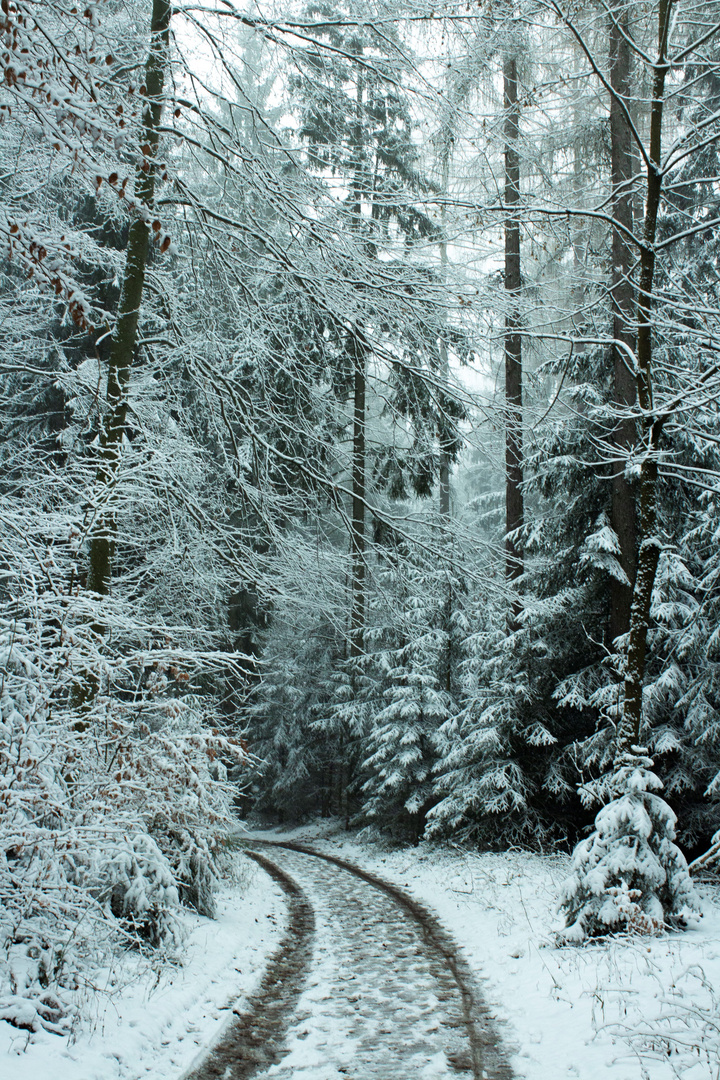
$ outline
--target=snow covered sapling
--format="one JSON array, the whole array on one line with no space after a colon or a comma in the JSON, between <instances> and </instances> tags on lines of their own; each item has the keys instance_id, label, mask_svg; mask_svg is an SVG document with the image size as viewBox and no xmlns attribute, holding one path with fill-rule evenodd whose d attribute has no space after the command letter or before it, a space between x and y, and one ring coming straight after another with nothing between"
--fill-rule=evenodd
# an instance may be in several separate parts
<instances>
[{"instance_id":1,"label":"snow covered sapling","mask_svg":"<svg viewBox=\"0 0 720 1080\"><path fill-rule=\"evenodd\" d=\"M663 785L652 770L653 763L642 748L635 747L620 757L611 785L615 798L598 813L595 822L595 831L575 849L569 877L562 890L560 908L566 916L566 927L560 938L567 942L579 942L587 937L621 931L656 934L668 924L684 925L689 918L700 913L699 902L690 878L685 858L675 844L675 815L658 792Z\"/></svg>"}]
</instances>

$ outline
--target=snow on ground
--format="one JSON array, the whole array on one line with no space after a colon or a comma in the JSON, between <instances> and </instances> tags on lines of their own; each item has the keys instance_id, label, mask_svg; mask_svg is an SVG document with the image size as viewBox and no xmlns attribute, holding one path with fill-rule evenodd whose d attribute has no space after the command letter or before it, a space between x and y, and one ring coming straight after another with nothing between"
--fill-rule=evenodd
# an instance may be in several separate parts
<instances>
[{"instance_id":1,"label":"snow on ground","mask_svg":"<svg viewBox=\"0 0 720 1080\"><path fill-rule=\"evenodd\" d=\"M74 1041L44 1032L30 1035L0 1020L0 1077L4 1080L169 1080L180 1077L230 1020L233 1006L253 992L263 973L266 959L279 943L287 920L281 889L255 864L242 858L239 884L225 886L219 897L217 920L211 920L189 913L184 917L190 934L182 949L182 966L161 967L131 952L97 979L98 995L85 991L85 1000L78 1002L88 1019L75 1033Z\"/></svg>"},{"instance_id":2,"label":"snow on ground","mask_svg":"<svg viewBox=\"0 0 720 1080\"><path fill-rule=\"evenodd\" d=\"M554 905L568 865L567 859L514 852L500 855L427 845L392 851L341 832L313 827L286 833L271 830L250 834L267 839L299 838L363 866L399 884L434 911L463 948L498 1019L518 1080L720 1080L720 888L701 886L706 914L699 928L652 938L628 938L580 947L555 947L552 934L559 924ZM179 967L161 970L135 954L127 954L112 972L105 972L90 1022L79 1029L73 1042L45 1033L30 1035L0 1021L0 1078L13 1080L178 1080L228 1022L230 1007L259 983L266 959L279 942L286 920L281 890L253 863L242 888L225 888L216 921L188 915L191 932ZM324 969L320 956L315 973L318 979Z\"/></svg>"},{"instance_id":3,"label":"snow on ground","mask_svg":"<svg viewBox=\"0 0 720 1080\"><path fill-rule=\"evenodd\" d=\"M705 917L698 928L656 937L628 937L580 947L555 947L553 933L561 925L554 907L568 867L568 859L523 853L479 854L460 849L426 845L393 851L315 826L289 834L271 830L253 834L269 839L296 838L363 866L396 883L439 914L441 920L462 947L498 1019L517 1077L527 1080L716 1080L720 1077L720 888L700 885Z\"/></svg>"}]
</instances>

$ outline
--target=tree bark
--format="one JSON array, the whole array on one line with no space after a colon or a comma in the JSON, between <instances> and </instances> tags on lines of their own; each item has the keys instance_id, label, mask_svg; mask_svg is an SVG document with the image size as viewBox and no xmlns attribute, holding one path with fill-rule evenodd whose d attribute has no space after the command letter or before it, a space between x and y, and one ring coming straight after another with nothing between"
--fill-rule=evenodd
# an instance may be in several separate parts
<instances>
[{"instance_id":1,"label":"tree bark","mask_svg":"<svg viewBox=\"0 0 720 1080\"><path fill-rule=\"evenodd\" d=\"M129 230L125 268L116 324L112 339L108 371L107 402L109 410L101 431L96 486L99 500L110 500L109 492L116 474L126 427L128 406L127 393L136 346L139 312L143 292L151 226L142 213L136 213ZM136 173L135 198L141 211L151 207L154 197L163 91L168 49L171 8L169 0L153 0L150 46L145 68L146 103L143 113L142 141L144 161ZM87 587L102 596L110 592L116 529L116 521L112 510L103 510L99 513L90 543Z\"/></svg>"},{"instance_id":2,"label":"tree bark","mask_svg":"<svg viewBox=\"0 0 720 1080\"><path fill-rule=\"evenodd\" d=\"M451 509L450 464L450 454L445 444L441 442L440 449L439 480L439 512L442 519L447 522L450 517ZM446 341L441 338L439 346L442 378L447 379L449 372L449 366Z\"/></svg>"},{"instance_id":3,"label":"tree bark","mask_svg":"<svg viewBox=\"0 0 720 1080\"><path fill-rule=\"evenodd\" d=\"M439 483L439 512L442 519L447 520L450 516L450 453L441 439L440 448ZM441 227L442 231L439 249L442 282L445 283L448 263L447 244L445 233L445 203L441 208ZM450 167L450 147L451 141L448 137L442 149L441 191L443 196L447 195ZM444 382L449 382L449 360L446 338L441 334L439 341L439 352L441 375ZM442 415L440 421L442 425Z\"/></svg>"},{"instance_id":4,"label":"tree bark","mask_svg":"<svg viewBox=\"0 0 720 1080\"><path fill-rule=\"evenodd\" d=\"M355 335L352 340L354 374L353 415L352 494L352 519L350 545L351 549L352 591L350 627L350 657L355 658L362 654L364 645L366 552L365 530L366 518L366 439L365 434L366 412L366 349L364 343Z\"/></svg>"},{"instance_id":5,"label":"tree bark","mask_svg":"<svg viewBox=\"0 0 720 1080\"><path fill-rule=\"evenodd\" d=\"M350 657L355 658L363 654L364 647L366 583L366 410L368 346L361 327L352 327L350 342L353 367L353 422L352 483L352 519L350 545L352 582L352 592L350 622ZM363 120L365 85L362 70L358 66L356 90L356 112L353 139L353 165L351 226L360 236L363 230L362 201L364 196L373 203L374 192L364 177L366 150ZM367 246L369 254L374 257L374 248L371 241ZM376 212L371 204L371 217Z\"/></svg>"},{"instance_id":6,"label":"tree bark","mask_svg":"<svg viewBox=\"0 0 720 1080\"><path fill-rule=\"evenodd\" d=\"M613 330L612 362L613 368L613 399L619 414L612 435L612 441L617 452L611 465L611 522L620 546L620 564L627 578L627 584L612 577L610 589L609 641L628 632L637 557L637 539L635 493L625 476L625 465L628 453L636 441L635 420L628 415L636 401L636 382L632 359L635 349L636 300L632 277L635 253L632 241L633 221L633 174L635 161L632 130L628 118L632 74L631 53L628 38L628 9L626 0L622 0L611 12L609 38L611 99L610 114L612 209L613 213L611 291Z\"/></svg>"},{"instance_id":7,"label":"tree bark","mask_svg":"<svg viewBox=\"0 0 720 1080\"><path fill-rule=\"evenodd\" d=\"M366 573L366 430L367 352L365 343L357 329L353 329L349 338L353 365L353 439L352 462L352 518L350 544L352 587L350 622L350 658L362 656L364 645ZM352 186L353 199L351 227L361 234L362 228L363 170L365 151L362 117L364 93L364 80L358 69L356 93L356 115L353 139L354 167Z\"/></svg>"},{"instance_id":8,"label":"tree bark","mask_svg":"<svg viewBox=\"0 0 720 1080\"><path fill-rule=\"evenodd\" d=\"M507 56L504 62L504 78L505 204L507 211L505 226L505 286L508 308L505 320L505 341L506 479L506 504L505 575L508 583L512 588L523 572L523 554L518 532L524 524L522 419L522 348L520 330L519 298L521 285L520 242L520 225L516 210L520 197L520 177L518 143L519 135L519 110L517 90L517 62L515 56ZM520 611L520 604L517 595L510 606L509 629L515 629Z\"/></svg>"},{"instance_id":9,"label":"tree bark","mask_svg":"<svg viewBox=\"0 0 720 1080\"><path fill-rule=\"evenodd\" d=\"M618 760L640 742L643 705L643 686L646 662L647 637L652 595L661 546L657 531L658 446L666 416L654 416L652 369L652 320L656 228L662 188L661 159L661 142L665 79L667 71L666 51L673 0L658 0L658 58L654 66L644 237L640 258L637 335L637 398L643 419L642 453L644 457L639 484L641 539L631 608L624 688L624 705L617 743Z\"/></svg>"}]
</instances>

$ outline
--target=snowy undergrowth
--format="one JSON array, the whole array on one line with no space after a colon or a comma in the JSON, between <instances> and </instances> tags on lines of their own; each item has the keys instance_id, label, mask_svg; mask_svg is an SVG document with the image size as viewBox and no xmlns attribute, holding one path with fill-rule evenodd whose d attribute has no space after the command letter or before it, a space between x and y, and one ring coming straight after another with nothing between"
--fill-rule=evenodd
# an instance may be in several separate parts
<instances>
[{"instance_id":1,"label":"snowy undergrowth","mask_svg":"<svg viewBox=\"0 0 720 1080\"><path fill-rule=\"evenodd\" d=\"M119 949L170 950L180 945L183 905L209 917L214 911L214 891L225 862L224 838L235 821L233 805L239 788L227 771L243 772L248 758L239 739L225 728L211 697L200 692L200 681L213 666L206 656L203 664L166 633L157 647L151 632L132 627L130 606L117 602L114 609L116 651L98 649L97 621L84 594L68 598L27 586L22 598L28 612L7 619L7 604L0 606L0 1018L28 1032L43 1028L54 1034L70 1033L80 1018L73 997Z\"/></svg>"},{"instance_id":2,"label":"snowy undergrowth","mask_svg":"<svg viewBox=\"0 0 720 1080\"><path fill-rule=\"evenodd\" d=\"M68 1037L59 1037L43 1029L31 1032L0 1021L0 1075L3 1080L138 1080L165 1080L182 1075L231 1019L233 1006L252 993L262 975L267 957L278 945L285 927L285 909L280 888L264 873L243 858L234 881L227 881L217 896L217 917L213 920L186 910L179 916L184 939L182 951L173 958L128 950L100 969L71 995L76 1014L84 1018Z\"/></svg>"},{"instance_id":3,"label":"snowy undergrowth","mask_svg":"<svg viewBox=\"0 0 720 1080\"><path fill-rule=\"evenodd\" d=\"M698 928L681 932L602 939L583 946L556 946L555 933L563 925L555 907L570 864L567 858L520 853L480 854L425 845L412 849L388 852L338 833L323 838L321 830L308 829L297 832L316 845L364 866L397 883L434 910L462 946L497 1017L517 1075L528 1080L677 1080L717 1080L720 1075L720 887L700 885L704 916Z\"/></svg>"}]
</instances>

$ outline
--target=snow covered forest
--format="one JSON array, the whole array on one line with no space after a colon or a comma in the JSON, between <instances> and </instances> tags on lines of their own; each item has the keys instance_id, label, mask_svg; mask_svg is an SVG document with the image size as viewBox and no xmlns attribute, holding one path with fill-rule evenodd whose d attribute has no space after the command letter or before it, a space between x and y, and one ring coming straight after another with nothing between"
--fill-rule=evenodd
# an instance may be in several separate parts
<instances>
[{"instance_id":1,"label":"snow covered forest","mask_svg":"<svg viewBox=\"0 0 720 1080\"><path fill-rule=\"evenodd\" d=\"M614 930L683 926L699 906L685 859L712 868L720 852L720 0L291 0L246 5L242 0L0 0L0 1020L67 1033L75 1019L63 996L115 949L169 949L180 937L182 906L212 917L230 831L242 817L289 823L330 816L401 843L451 839L485 850L577 851L561 897L570 942Z\"/></svg>"}]
</instances>

